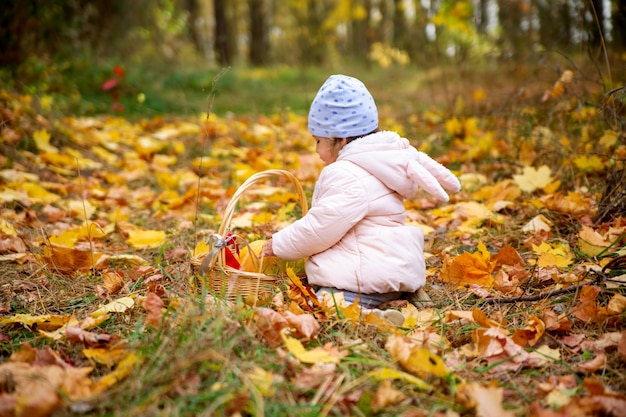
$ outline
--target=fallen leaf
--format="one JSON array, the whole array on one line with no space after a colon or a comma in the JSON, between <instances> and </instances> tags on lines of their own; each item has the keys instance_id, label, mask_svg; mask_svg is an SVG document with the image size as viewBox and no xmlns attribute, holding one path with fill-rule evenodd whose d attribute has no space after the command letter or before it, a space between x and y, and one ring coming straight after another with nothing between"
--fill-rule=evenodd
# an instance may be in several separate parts
<instances>
[{"instance_id":1,"label":"fallen leaf","mask_svg":"<svg viewBox=\"0 0 626 417\"><path fill-rule=\"evenodd\" d=\"M413 340L405 336L390 335L385 344L385 349L404 369L417 376L426 376L433 375L441 377L447 376L450 372L441 358L426 348L421 347Z\"/></svg>"},{"instance_id":2,"label":"fallen leaf","mask_svg":"<svg viewBox=\"0 0 626 417\"><path fill-rule=\"evenodd\" d=\"M299 340L288 336L287 336L283 330L281 333L285 346L291 354L303 363L337 363L349 353L349 352L340 350L334 347L330 343L322 347L317 347L307 351Z\"/></svg>"},{"instance_id":3,"label":"fallen leaf","mask_svg":"<svg viewBox=\"0 0 626 417\"><path fill-rule=\"evenodd\" d=\"M166 238L165 232L160 230L132 230L127 232L129 236L126 241L128 244L136 248L153 248L161 246L164 242Z\"/></svg>"},{"instance_id":4,"label":"fallen leaf","mask_svg":"<svg viewBox=\"0 0 626 417\"><path fill-rule=\"evenodd\" d=\"M374 370L369 372L368 376L375 378L379 380L392 379L397 379L408 383L413 385L419 389L424 390L431 390L434 388L432 386L421 379L411 374L400 371L395 369L389 368L378 368Z\"/></svg>"},{"instance_id":5,"label":"fallen leaf","mask_svg":"<svg viewBox=\"0 0 626 417\"><path fill-rule=\"evenodd\" d=\"M142 306L147 311L146 320L146 326L154 328L159 328L161 324L163 316L163 312L164 304L163 300L153 291L149 291L143 301Z\"/></svg>"},{"instance_id":6,"label":"fallen leaf","mask_svg":"<svg viewBox=\"0 0 626 417\"><path fill-rule=\"evenodd\" d=\"M477 383L470 383L463 387L462 391L472 398L475 404L476 412L476 417L515 417L516 413L504 409L502 404L503 398L503 389L499 387L485 387Z\"/></svg>"},{"instance_id":7,"label":"fallen leaf","mask_svg":"<svg viewBox=\"0 0 626 417\"><path fill-rule=\"evenodd\" d=\"M91 317L95 318L112 313L123 313L129 309L133 308L135 303L134 297L126 296L117 299L101 307L95 311L90 314Z\"/></svg>"},{"instance_id":8,"label":"fallen leaf","mask_svg":"<svg viewBox=\"0 0 626 417\"><path fill-rule=\"evenodd\" d=\"M382 382L376 390L374 397L371 403L372 409L375 411L379 411L386 408L394 405L402 401L406 398L406 395L402 392L393 388L390 380L388 379L382 381Z\"/></svg>"},{"instance_id":9,"label":"fallen leaf","mask_svg":"<svg viewBox=\"0 0 626 417\"><path fill-rule=\"evenodd\" d=\"M547 165L543 165L538 168L536 168L529 166L525 166L522 171L522 174L513 175L513 178L522 191L530 193L547 185L554 180L551 174L551 170Z\"/></svg>"}]
</instances>

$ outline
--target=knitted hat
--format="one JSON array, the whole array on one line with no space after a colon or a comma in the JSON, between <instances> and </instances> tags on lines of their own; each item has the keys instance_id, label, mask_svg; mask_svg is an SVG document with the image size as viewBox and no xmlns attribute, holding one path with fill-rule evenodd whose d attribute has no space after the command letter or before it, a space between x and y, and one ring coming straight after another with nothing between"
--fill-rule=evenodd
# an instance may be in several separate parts
<instances>
[{"instance_id":1,"label":"knitted hat","mask_svg":"<svg viewBox=\"0 0 626 417\"><path fill-rule=\"evenodd\" d=\"M346 75L332 75L327 79L318 92L310 108L308 119L308 129L314 136L338 138L345 138L363 135L374 131L378 126L378 112L373 98L363 83L357 79Z\"/></svg>"}]
</instances>

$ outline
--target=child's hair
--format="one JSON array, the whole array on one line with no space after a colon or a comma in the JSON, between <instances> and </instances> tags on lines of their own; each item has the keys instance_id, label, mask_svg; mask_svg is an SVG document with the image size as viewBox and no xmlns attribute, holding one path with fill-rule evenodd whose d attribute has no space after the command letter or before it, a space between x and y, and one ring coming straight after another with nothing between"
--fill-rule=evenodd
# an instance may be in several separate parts
<instances>
[{"instance_id":1,"label":"child's hair","mask_svg":"<svg viewBox=\"0 0 626 417\"><path fill-rule=\"evenodd\" d=\"M334 137L328 138L331 142L331 147L336 147L339 143L341 140L346 139L346 144L350 143L353 141L369 135L377 132L380 130L377 128L372 131L362 135L355 136L344 138L340 138Z\"/></svg>"}]
</instances>

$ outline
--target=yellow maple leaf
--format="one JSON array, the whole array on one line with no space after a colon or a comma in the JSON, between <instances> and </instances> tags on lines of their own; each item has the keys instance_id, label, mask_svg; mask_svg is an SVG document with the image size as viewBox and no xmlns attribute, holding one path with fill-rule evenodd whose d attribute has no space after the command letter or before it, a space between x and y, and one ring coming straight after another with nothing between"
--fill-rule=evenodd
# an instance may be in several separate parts
<instances>
[{"instance_id":1,"label":"yellow maple leaf","mask_svg":"<svg viewBox=\"0 0 626 417\"><path fill-rule=\"evenodd\" d=\"M0 233L6 235L13 236L17 236L17 232L14 226L6 220L2 219L0 219Z\"/></svg>"},{"instance_id":2,"label":"yellow maple leaf","mask_svg":"<svg viewBox=\"0 0 626 417\"><path fill-rule=\"evenodd\" d=\"M572 264L573 258L568 246L560 244L556 244L553 246L543 241L540 245L532 245L533 250L538 256L537 265L540 267L551 267L555 266L561 268L565 268Z\"/></svg>"},{"instance_id":3,"label":"yellow maple leaf","mask_svg":"<svg viewBox=\"0 0 626 417\"><path fill-rule=\"evenodd\" d=\"M271 372L269 372L258 366L254 366L252 370L246 373L246 375L250 380L254 386L259 392L262 396L266 397L270 397L274 395L275 391L273 384L274 380L274 374Z\"/></svg>"},{"instance_id":4,"label":"yellow maple leaf","mask_svg":"<svg viewBox=\"0 0 626 417\"><path fill-rule=\"evenodd\" d=\"M128 244L136 248L145 248L152 247L150 248L159 247L165 241L166 235L164 231L156 230L131 230L127 232L129 236L126 241Z\"/></svg>"},{"instance_id":5,"label":"yellow maple leaf","mask_svg":"<svg viewBox=\"0 0 626 417\"><path fill-rule=\"evenodd\" d=\"M523 168L522 174L517 175L513 175L513 180L517 183L521 190L526 192L531 193L537 189L540 189L552 182L551 170L547 165L543 165L538 168L527 166Z\"/></svg>"},{"instance_id":6,"label":"yellow maple leaf","mask_svg":"<svg viewBox=\"0 0 626 417\"><path fill-rule=\"evenodd\" d=\"M79 240L84 238L91 239L100 238L105 236L112 231L110 228L108 232L95 222L87 222L80 226L69 229L58 235L50 236L49 241L54 245L64 246L70 248L74 247L75 243Z\"/></svg>"},{"instance_id":7,"label":"yellow maple leaf","mask_svg":"<svg viewBox=\"0 0 626 417\"><path fill-rule=\"evenodd\" d=\"M616 145L619 137L617 132L611 130L607 130L599 140L598 143L603 147L606 149Z\"/></svg>"},{"instance_id":8,"label":"yellow maple leaf","mask_svg":"<svg viewBox=\"0 0 626 417\"><path fill-rule=\"evenodd\" d=\"M36 203L53 203L58 201L62 198L59 195L49 192L38 184L30 183L23 183L18 187L26 192L31 202Z\"/></svg>"},{"instance_id":9,"label":"yellow maple leaf","mask_svg":"<svg viewBox=\"0 0 626 417\"><path fill-rule=\"evenodd\" d=\"M426 390L432 390L433 387L420 378L405 372L390 368L378 368L371 371L367 374L368 376L379 380L394 379L400 380L411 384L415 386L419 389Z\"/></svg>"},{"instance_id":10,"label":"yellow maple leaf","mask_svg":"<svg viewBox=\"0 0 626 417\"><path fill-rule=\"evenodd\" d=\"M70 320L70 316L53 315L49 314L36 316L28 314L18 314L6 318L0 319L0 324L8 324L15 323L23 325L30 328L35 326L40 330L54 330L61 327Z\"/></svg>"},{"instance_id":11,"label":"yellow maple leaf","mask_svg":"<svg viewBox=\"0 0 626 417\"><path fill-rule=\"evenodd\" d=\"M94 368L96 364L101 364L111 368L121 360L127 356L129 352L125 349L121 348L115 348L111 349L107 348L86 348L82 350L83 355L93 364Z\"/></svg>"},{"instance_id":12,"label":"yellow maple leaf","mask_svg":"<svg viewBox=\"0 0 626 417\"><path fill-rule=\"evenodd\" d=\"M573 159L574 165L578 168L585 172L596 172L605 170L605 164L599 156L595 155L580 155Z\"/></svg>"},{"instance_id":13,"label":"yellow maple leaf","mask_svg":"<svg viewBox=\"0 0 626 417\"><path fill-rule=\"evenodd\" d=\"M420 376L426 376L433 375L441 377L447 376L450 372L441 358L426 348L422 348L412 339L408 337L399 335L391 335L387 340L385 346L385 350L405 369L412 374Z\"/></svg>"},{"instance_id":14,"label":"yellow maple leaf","mask_svg":"<svg viewBox=\"0 0 626 417\"><path fill-rule=\"evenodd\" d=\"M115 370L99 379L94 385L94 392L99 393L111 387L129 375L141 361L139 357L130 351L117 365Z\"/></svg>"},{"instance_id":15,"label":"yellow maple leaf","mask_svg":"<svg viewBox=\"0 0 626 417\"><path fill-rule=\"evenodd\" d=\"M109 313L122 313L129 309L133 308L135 303L134 297L126 296L117 299L101 307L95 311L90 314L90 316L96 318Z\"/></svg>"},{"instance_id":16,"label":"yellow maple leaf","mask_svg":"<svg viewBox=\"0 0 626 417\"><path fill-rule=\"evenodd\" d=\"M34 131L33 138L38 150L42 152L49 152L54 153L58 152L58 149L50 144L50 133L45 129Z\"/></svg>"},{"instance_id":17,"label":"yellow maple leaf","mask_svg":"<svg viewBox=\"0 0 626 417\"><path fill-rule=\"evenodd\" d=\"M342 357L346 356L347 352L334 349L327 349L319 347L307 351L299 340L288 336L282 330L281 335L286 347L292 355L293 355L299 360L304 363L338 363Z\"/></svg>"}]
</instances>

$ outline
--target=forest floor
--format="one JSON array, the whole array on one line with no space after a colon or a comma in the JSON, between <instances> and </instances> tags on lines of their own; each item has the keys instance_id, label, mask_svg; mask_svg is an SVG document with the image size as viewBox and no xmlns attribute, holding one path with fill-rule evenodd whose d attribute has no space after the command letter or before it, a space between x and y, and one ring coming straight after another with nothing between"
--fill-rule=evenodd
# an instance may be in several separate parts
<instances>
[{"instance_id":1,"label":"forest floor","mask_svg":"<svg viewBox=\"0 0 626 417\"><path fill-rule=\"evenodd\" d=\"M235 71L230 80L223 78L183 105L198 109L186 115L157 110L136 114L130 107L144 90L135 86L122 112L106 115L58 114L47 97L0 90L2 113L0 176L0 416L110 415L461 416L626 416L626 334L625 330L626 217L618 196L606 199L607 187L624 192L626 147L623 132L601 113L603 82L566 60L550 67L503 66L487 75L442 68L428 72L405 69L352 72L363 79L379 102L382 129L396 130L456 173L464 187L443 205L424 193L406 202L407 222L425 232L429 306L400 302L389 305L403 314L404 323L398 327L348 305L334 305L313 296L302 283L302 263L273 262L264 272L220 272L226 261L219 258L206 279L198 267L211 251L211 237L226 221L239 246L239 266L249 245L302 216L303 199L295 184L278 175L257 182L241 196L235 193L246 179L264 170L285 170L294 174L308 201L321 166L306 128L306 104L328 74L301 72L277 91L272 71ZM228 282L240 297L225 301L216 294ZM271 285L259 293L254 283L269 277ZM141 103L150 105L152 92Z\"/></svg>"}]
</instances>

